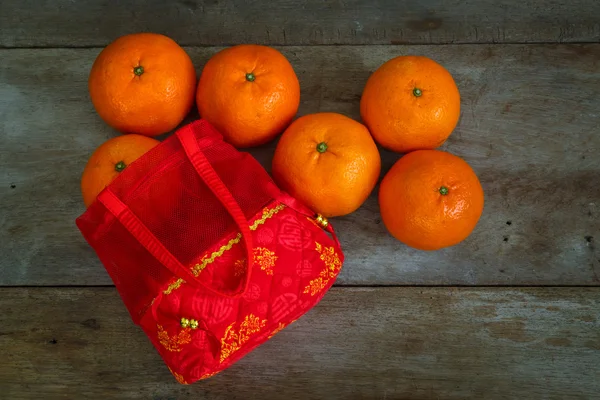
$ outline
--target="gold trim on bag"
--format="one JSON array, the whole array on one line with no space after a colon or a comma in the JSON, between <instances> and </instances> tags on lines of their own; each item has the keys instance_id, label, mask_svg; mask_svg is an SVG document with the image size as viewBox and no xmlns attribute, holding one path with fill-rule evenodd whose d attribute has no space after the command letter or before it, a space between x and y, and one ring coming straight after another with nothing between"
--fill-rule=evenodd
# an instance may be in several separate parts
<instances>
[{"instance_id":1,"label":"gold trim on bag","mask_svg":"<svg viewBox=\"0 0 600 400\"><path fill-rule=\"evenodd\" d=\"M190 329L189 328L181 330L177 334L173 336L169 336L168 332L164 329L162 325L158 324L157 323L158 339L165 349L172 352L180 352L183 348L180 346L190 343L191 341Z\"/></svg>"},{"instance_id":2,"label":"gold trim on bag","mask_svg":"<svg viewBox=\"0 0 600 400\"><path fill-rule=\"evenodd\" d=\"M273 269L278 258L278 256L272 251L266 248L258 247L254 249L254 263L260 266L260 269L268 275L273 275Z\"/></svg>"},{"instance_id":3,"label":"gold trim on bag","mask_svg":"<svg viewBox=\"0 0 600 400\"><path fill-rule=\"evenodd\" d=\"M309 293L313 296L322 291L328 284L330 280L335 278L340 271L342 264L337 253L336 252L334 247L325 247L315 241L315 249L320 255L320 259L325 263L325 268L320 273L318 277L310 281L308 285L304 289L303 293L305 294Z\"/></svg>"},{"instance_id":4,"label":"gold trim on bag","mask_svg":"<svg viewBox=\"0 0 600 400\"><path fill-rule=\"evenodd\" d=\"M229 357L240 349L244 344L248 342L253 335L261 331L265 327L267 320L263 319L263 320L253 314L248 314L240 325L239 329L236 333L235 327L237 321L229 325L226 329L221 341L220 363L222 363Z\"/></svg>"},{"instance_id":5,"label":"gold trim on bag","mask_svg":"<svg viewBox=\"0 0 600 400\"><path fill-rule=\"evenodd\" d=\"M187 385L189 383L187 383L182 375L174 371L169 367L168 368L169 370L175 378L179 383Z\"/></svg>"},{"instance_id":6,"label":"gold trim on bag","mask_svg":"<svg viewBox=\"0 0 600 400\"><path fill-rule=\"evenodd\" d=\"M286 326L284 323L280 322L277 327L277 328L274 329L268 337L268 339L270 339L275 335L285 328Z\"/></svg>"},{"instance_id":7,"label":"gold trim on bag","mask_svg":"<svg viewBox=\"0 0 600 400\"><path fill-rule=\"evenodd\" d=\"M173 291L180 287L185 281L181 278L178 278L167 287L168 288L163 291L163 294L169 294Z\"/></svg>"},{"instance_id":8,"label":"gold trim on bag","mask_svg":"<svg viewBox=\"0 0 600 400\"><path fill-rule=\"evenodd\" d=\"M279 205L271 209L266 208L263 210L263 214L261 218L257 220L250 226L250 230L255 231L259 225L263 225L266 221L285 208L285 205L281 204L279 204Z\"/></svg>"},{"instance_id":9,"label":"gold trim on bag","mask_svg":"<svg viewBox=\"0 0 600 400\"><path fill-rule=\"evenodd\" d=\"M215 371L217 372L213 372L202 375L199 379L200 380L206 379L211 377L217 374L222 371Z\"/></svg>"},{"instance_id":10,"label":"gold trim on bag","mask_svg":"<svg viewBox=\"0 0 600 400\"><path fill-rule=\"evenodd\" d=\"M204 258L203 256L201 263L197 264L192 268L192 272L194 276L198 276L201 271L207 266L215 261L218 257L222 256L225 252L229 250L236 244L240 242L242 236L240 232L238 234L225 245L224 245L217 251L212 253L211 258Z\"/></svg>"},{"instance_id":11,"label":"gold trim on bag","mask_svg":"<svg viewBox=\"0 0 600 400\"><path fill-rule=\"evenodd\" d=\"M210 264L214 262L217 258L221 256L227 251L231 249L234 245L240 243L242 236L239 232L235 237L230 240L227 244L223 246L217 251L212 253L211 257L207 259L203 258L201 263L197 264L192 268L192 272L196 276L198 276L200 272ZM263 213L261 218L256 220L249 228L251 231L255 231L258 227L266 222L266 221L285 208L284 204L280 204L272 209L267 208L263 209Z\"/></svg>"},{"instance_id":12,"label":"gold trim on bag","mask_svg":"<svg viewBox=\"0 0 600 400\"><path fill-rule=\"evenodd\" d=\"M191 267L191 272L197 277L204 269L218 258L222 256L226 251L230 250L233 246L241 241L241 233L238 233L235 237L229 240L228 243L220 247L218 251L213 252L209 258L203 257L200 262ZM265 207L261 217L253 222L248 228L252 231L256 231L260 225L262 225L269 219L285 208L284 204L279 204L272 208ZM168 286L163 292L163 294L168 295L180 287L186 281L181 278L179 278L168 285Z\"/></svg>"}]
</instances>

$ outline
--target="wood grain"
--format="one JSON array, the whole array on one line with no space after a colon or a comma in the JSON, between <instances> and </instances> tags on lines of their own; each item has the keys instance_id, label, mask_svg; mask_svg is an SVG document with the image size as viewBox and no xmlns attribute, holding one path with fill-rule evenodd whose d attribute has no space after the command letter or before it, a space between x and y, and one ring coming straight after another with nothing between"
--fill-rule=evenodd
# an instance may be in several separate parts
<instances>
[{"instance_id":1,"label":"wood grain","mask_svg":"<svg viewBox=\"0 0 600 400\"><path fill-rule=\"evenodd\" d=\"M458 127L443 148L466 159L479 175L486 194L484 214L473 234L460 245L435 252L422 252L406 247L387 234L379 215L375 191L361 209L354 214L333 220L348 259L337 283L356 285L506 285L598 285L600 281L600 156L600 112L600 44L581 45L497 45L282 47L298 73L302 89L300 114L331 110L359 119L359 99L368 75L386 60L401 54L428 55L446 66L455 77L461 92L462 114ZM85 285L112 284L109 278L74 225L74 219L84 210L79 191L80 174L92 150L115 133L98 118L87 94L87 74L99 49L0 50L0 134L0 267L0 285ZM216 48L187 48L199 71ZM251 151L268 169L275 142ZM383 174L401 156L382 150Z\"/></svg>"},{"instance_id":2,"label":"wood grain","mask_svg":"<svg viewBox=\"0 0 600 400\"><path fill-rule=\"evenodd\" d=\"M3 0L0 4L0 47L70 47L103 46L124 34L151 31L168 35L183 45L228 45L242 43L254 43L274 45L381 44L485 43L598 42L600 38L600 2L593 0L480 0L475 3L458 0L376 0L372 1L354 0L324 2L317 0L249 1L237 0L185 0L173 1L149 0L142 3L99 0L38 2L27 0Z\"/></svg>"},{"instance_id":3,"label":"wood grain","mask_svg":"<svg viewBox=\"0 0 600 400\"><path fill-rule=\"evenodd\" d=\"M188 386L178 385L141 331L132 323L113 288L4 288L0 292L0 385L3 397L11 400L68 398L173 399L201 398L220 399L438 399L593 399L600 393L600 288L477 289L419 288L335 288L309 313L232 367L211 379Z\"/></svg>"}]
</instances>

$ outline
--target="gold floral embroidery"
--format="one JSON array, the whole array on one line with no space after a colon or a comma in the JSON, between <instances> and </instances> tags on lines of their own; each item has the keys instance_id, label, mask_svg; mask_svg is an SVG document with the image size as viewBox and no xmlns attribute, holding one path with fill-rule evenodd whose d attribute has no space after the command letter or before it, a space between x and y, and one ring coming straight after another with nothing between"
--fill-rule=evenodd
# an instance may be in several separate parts
<instances>
[{"instance_id":1,"label":"gold floral embroidery","mask_svg":"<svg viewBox=\"0 0 600 400\"><path fill-rule=\"evenodd\" d=\"M306 286L303 293L309 293L313 296L321 291L326 287L330 280L336 277L341 268L341 262L334 248L335 247L324 247L316 241L316 251L320 253L320 258L325 264L325 269L322 270L317 278L310 281L308 286Z\"/></svg>"},{"instance_id":2,"label":"gold floral embroidery","mask_svg":"<svg viewBox=\"0 0 600 400\"><path fill-rule=\"evenodd\" d=\"M273 268L278 257L274 254L276 253L265 248L259 248L254 248L254 263L260 266L261 270L265 271L267 275L273 275Z\"/></svg>"},{"instance_id":3,"label":"gold floral embroidery","mask_svg":"<svg viewBox=\"0 0 600 400\"><path fill-rule=\"evenodd\" d=\"M182 375L175 372L169 367L168 367L170 372L171 372L177 381L182 384L188 384L185 380Z\"/></svg>"},{"instance_id":4,"label":"gold floral embroidery","mask_svg":"<svg viewBox=\"0 0 600 400\"><path fill-rule=\"evenodd\" d=\"M181 286L181 284L185 283L185 281L183 279L179 278L171 283L167 288L167 289L163 291L163 294L167 294L167 295Z\"/></svg>"},{"instance_id":5,"label":"gold floral embroidery","mask_svg":"<svg viewBox=\"0 0 600 400\"><path fill-rule=\"evenodd\" d=\"M176 335L171 338L166 330L160 325L161 324L157 325L158 331L158 338L161 344L169 351L175 352L179 352L182 350L181 346L191 342L190 328L183 329Z\"/></svg>"},{"instance_id":6,"label":"gold floral embroidery","mask_svg":"<svg viewBox=\"0 0 600 400\"><path fill-rule=\"evenodd\" d=\"M269 336L268 337L269 340L271 338L285 328L286 325L280 322L277 328L273 330Z\"/></svg>"},{"instance_id":7,"label":"gold floral embroidery","mask_svg":"<svg viewBox=\"0 0 600 400\"><path fill-rule=\"evenodd\" d=\"M200 380L206 379L211 377L215 375L221 371L217 371L217 372L208 373L201 376L199 379Z\"/></svg>"},{"instance_id":8,"label":"gold floral embroidery","mask_svg":"<svg viewBox=\"0 0 600 400\"><path fill-rule=\"evenodd\" d=\"M218 251L212 253L210 258L202 258L201 262L195 265L192 269L192 271L196 277L200 272L210 264L214 262L218 257L222 256L225 252L229 250L236 244L240 243L242 236L239 232L235 237L230 240L227 244L222 246ZM272 209L264 208L263 213L261 218L256 220L253 224L249 226L251 231L255 231L260 225L264 224L267 220L280 211L285 207L283 204L280 204Z\"/></svg>"},{"instance_id":9,"label":"gold floral embroidery","mask_svg":"<svg viewBox=\"0 0 600 400\"><path fill-rule=\"evenodd\" d=\"M235 328L236 322L229 325L226 329L223 337L221 340L221 348L220 361L221 363L237 351L250 339L250 335L257 333L264 327L267 321L262 319L252 314L248 314L240 325L239 331L236 333Z\"/></svg>"},{"instance_id":10,"label":"gold floral embroidery","mask_svg":"<svg viewBox=\"0 0 600 400\"><path fill-rule=\"evenodd\" d=\"M244 275L246 271L246 259L241 259L234 262L234 276L237 277Z\"/></svg>"},{"instance_id":11,"label":"gold floral embroidery","mask_svg":"<svg viewBox=\"0 0 600 400\"><path fill-rule=\"evenodd\" d=\"M228 243L220 247L218 251L212 253L210 257L203 257L200 262L191 267L192 273L196 276L198 276L202 270L215 261L215 260L241 241L241 235L239 232L235 237L229 240ZM265 206L261 217L253 222L249 227L251 231L255 231L259 226L264 224L269 219L285 208L285 205L280 204L270 209ZM169 294L180 287L186 281L182 280L176 285L177 281L173 282L164 292L165 294Z\"/></svg>"}]
</instances>

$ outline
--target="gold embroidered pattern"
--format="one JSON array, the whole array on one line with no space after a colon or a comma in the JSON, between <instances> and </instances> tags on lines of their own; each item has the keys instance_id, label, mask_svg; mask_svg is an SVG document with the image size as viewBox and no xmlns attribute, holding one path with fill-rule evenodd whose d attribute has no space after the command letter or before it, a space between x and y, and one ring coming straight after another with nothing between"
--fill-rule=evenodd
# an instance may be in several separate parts
<instances>
[{"instance_id":1,"label":"gold embroidered pattern","mask_svg":"<svg viewBox=\"0 0 600 400\"><path fill-rule=\"evenodd\" d=\"M240 325L239 331L236 333L235 328L236 322L233 323L226 328L223 338L221 340L221 346L220 363L221 363L241 348L249 340L251 335L260 331L265 325L267 321L262 319L252 314L248 314Z\"/></svg>"},{"instance_id":2,"label":"gold embroidered pattern","mask_svg":"<svg viewBox=\"0 0 600 400\"><path fill-rule=\"evenodd\" d=\"M246 265L246 259L241 259L234 262L234 276L237 277L241 276L245 273L247 268Z\"/></svg>"},{"instance_id":3,"label":"gold embroidered pattern","mask_svg":"<svg viewBox=\"0 0 600 400\"><path fill-rule=\"evenodd\" d=\"M198 276L202 270L215 261L219 257L223 255L226 251L230 250L233 246L241 241L241 235L239 232L235 237L228 241L228 243L220 247L218 251L212 253L210 257L203 257L200 262L194 265L191 269L194 276ZM266 222L270 218L285 208L285 205L280 204L270 209L265 206L261 217L253 222L249 227L251 231L255 231L258 227ZM163 293L165 294L169 294L180 287L185 281L181 279L178 279L167 287Z\"/></svg>"},{"instance_id":4,"label":"gold embroidered pattern","mask_svg":"<svg viewBox=\"0 0 600 400\"><path fill-rule=\"evenodd\" d=\"M273 268L278 257L276 256L274 252L266 248L259 248L254 248L254 263L260 266L261 270L265 271L267 275L273 275Z\"/></svg>"},{"instance_id":5,"label":"gold embroidered pattern","mask_svg":"<svg viewBox=\"0 0 600 400\"><path fill-rule=\"evenodd\" d=\"M208 373L201 376L199 379L200 380L206 379L211 377L215 375L220 372L222 371L218 371L216 372Z\"/></svg>"},{"instance_id":6,"label":"gold embroidered pattern","mask_svg":"<svg viewBox=\"0 0 600 400\"><path fill-rule=\"evenodd\" d=\"M175 372L169 367L168 367L170 372L171 372L177 381L182 384L188 384L185 380L182 375Z\"/></svg>"},{"instance_id":7,"label":"gold embroidered pattern","mask_svg":"<svg viewBox=\"0 0 600 400\"><path fill-rule=\"evenodd\" d=\"M263 224L270 218L285 208L284 204L280 204L275 207L271 209L265 208L263 210L263 214L261 218L257 220L250 226L250 230L255 231L258 227L258 226Z\"/></svg>"},{"instance_id":8,"label":"gold embroidered pattern","mask_svg":"<svg viewBox=\"0 0 600 400\"><path fill-rule=\"evenodd\" d=\"M163 294L167 294L167 295L181 286L181 284L185 283L186 282L182 279L180 278L169 284L169 286L163 292Z\"/></svg>"},{"instance_id":9,"label":"gold embroidered pattern","mask_svg":"<svg viewBox=\"0 0 600 400\"><path fill-rule=\"evenodd\" d=\"M167 331L165 331L161 324L157 325L158 331L158 338L161 344L169 351L175 352L179 352L182 350L181 347L183 345L191 342L190 328L182 329L176 336L170 337Z\"/></svg>"},{"instance_id":10,"label":"gold embroidered pattern","mask_svg":"<svg viewBox=\"0 0 600 400\"><path fill-rule=\"evenodd\" d=\"M279 332L284 329L286 325L285 324L280 322L277 328L273 330L269 336L268 335L268 339L270 339Z\"/></svg>"},{"instance_id":11,"label":"gold embroidered pattern","mask_svg":"<svg viewBox=\"0 0 600 400\"><path fill-rule=\"evenodd\" d=\"M326 287L330 280L336 277L341 268L341 262L334 248L335 247L324 247L316 241L316 251L320 253L320 259L324 262L326 267L320 272L319 277L310 281L308 286L306 286L303 293L309 293L313 296L321 291Z\"/></svg>"},{"instance_id":12,"label":"gold embroidered pattern","mask_svg":"<svg viewBox=\"0 0 600 400\"><path fill-rule=\"evenodd\" d=\"M214 262L217 257L223 256L224 252L229 250L236 244L240 242L242 236L239 232L235 237L230 240L227 244L222 246L218 251L212 253L210 258L203 257L200 263L195 265L192 269L193 275L198 276L201 271L209 264Z\"/></svg>"},{"instance_id":13,"label":"gold embroidered pattern","mask_svg":"<svg viewBox=\"0 0 600 400\"><path fill-rule=\"evenodd\" d=\"M207 266L215 261L218 257L222 256L225 252L229 250L236 244L240 243L242 236L239 232L235 237L230 240L227 244L222 246L218 251L212 253L209 258L202 258L201 262L192 267L192 271L196 277L201 271ZM255 231L258 227L266 222L270 218L286 207L282 204L280 204L275 207L271 209L265 208L263 209L263 213L261 218L256 220L253 224L249 226L251 231Z\"/></svg>"}]
</instances>

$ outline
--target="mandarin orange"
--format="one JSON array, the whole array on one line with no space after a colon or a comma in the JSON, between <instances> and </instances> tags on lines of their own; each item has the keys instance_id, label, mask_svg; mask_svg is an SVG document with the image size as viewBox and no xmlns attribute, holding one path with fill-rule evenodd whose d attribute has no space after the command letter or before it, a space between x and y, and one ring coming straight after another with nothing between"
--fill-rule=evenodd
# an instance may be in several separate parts
<instances>
[{"instance_id":1,"label":"mandarin orange","mask_svg":"<svg viewBox=\"0 0 600 400\"><path fill-rule=\"evenodd\" d=\"M361 118L379 144L392 151L404 153L420 149L433 149L443 144L456 126L460 115L460 97L458 89L450 73L438 63L426 57L412 56L400 56L386 62L369 77L363 92L360 103Z\"/></svg>"},{"instance_id":2,"label":"mandarin orange","mask_svg":"<svg viewBox=\"0 0 600 400\"><path fill-rule=\"evenodd\" d=\"M272 165L272 172L275 180L282 188L303 202L316 212L328 217L346 215L358 209L371 193L379 177L381 164L379 152L367 128L358 122L337 113L318 113L301 117L292 123L283 134L277 146Z\"/></svg>"},{"instance_id":3,"label":"mandarin orange","mask_svg":"<svg viewBox=\"0 0 600 400\"><path fill-rule=\"evenodd\" d=\"M156 136L172 130L177 127L192 108L196 84L196 72L191 60L185 51L173 40L163 35L148 33L126 35L117 39L101 51L91 69L88 85L92 102L100 117L109 125L123 133L134 133L150 136Z\"/></svg>"},{"instance_id":4,"label":"mandarin orange","mask_svg":"<svg viewBox=\"0 0 600 400\"><path fill-rule=\"evenodd\" d=\"M131 134L127 134L110 139L97 148L89 159L84 169L81 180L81 188L84 202L87 208L91 205L101 191L107 186L130 164L161 142L143 135Z\"/></svg>"},{"instance_id":5,"label":"mandarin orange","mask_svg":"<svg viewBox=\"0 0 600 400\"><path fill-rule=\"evenodd\" d=\"M396 162L381 182L379 193L380 212L384 223L389 232L396 238L407 245L422 250L435 250L455 245L465 239L474 229L482 213L484 204L484 193L478 178L470 166L461 158L446 152L434 150L419 150L406 155Z\"/></svg>"},{"instance_id":6,"label":"mandarin orange","mask_svg":"<svg viewBox=\"0 0 600 400\"><path fill-rule=\"evenodd\" d=\"M226 140L237 147L249 147L263 144L271 140L285 129L296 115L300 100L300 85L290 62L278 51L270 47L257 45L239 45L219 51L206 63L201 74L198 85L196 99L200 116L216 127L223 135Z\"/></svg>"}]
</instances>

